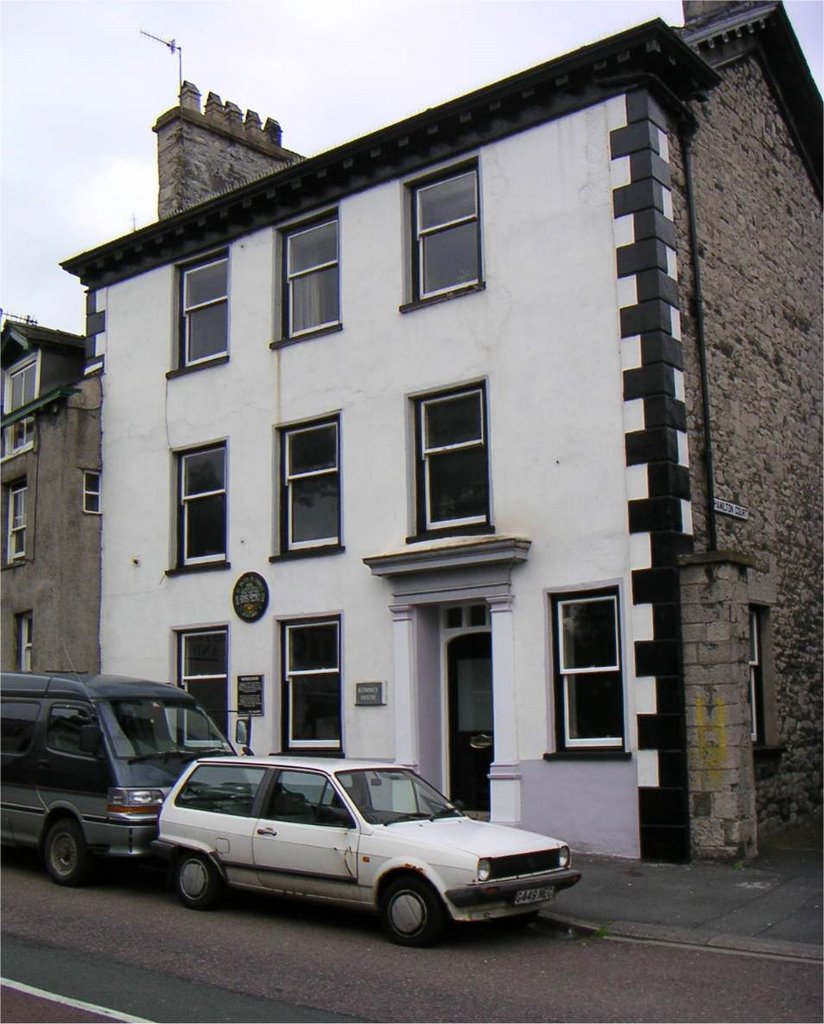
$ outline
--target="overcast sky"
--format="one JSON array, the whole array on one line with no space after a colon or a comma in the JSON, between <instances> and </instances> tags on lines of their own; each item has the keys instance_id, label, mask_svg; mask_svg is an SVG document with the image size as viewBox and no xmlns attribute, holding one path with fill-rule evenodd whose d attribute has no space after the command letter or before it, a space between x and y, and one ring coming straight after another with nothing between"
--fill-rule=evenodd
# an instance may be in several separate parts
<instances>
[{"instance_id":1,"label":"overcast sky","mask_svg":"<svg viewBox=\"0 0 824 1024\"><path fill-rule=\"evenodd\" d=\"M0 0L0 307L7 313L34 317L41 325L84 333L84 292L77 279L60 270L59 262L157 219L156 135L150 130L159 115L178 103L178 53L140 34L142 30L182 46L182 76L199 87L205 101L208 92L281 122L284 146L309 156L514 73L658 16L671 25L682 25L681 0L244 0ZM820 90L822 85L822 0L791 0L785 5Z\"/></svg>"}]
</instances>

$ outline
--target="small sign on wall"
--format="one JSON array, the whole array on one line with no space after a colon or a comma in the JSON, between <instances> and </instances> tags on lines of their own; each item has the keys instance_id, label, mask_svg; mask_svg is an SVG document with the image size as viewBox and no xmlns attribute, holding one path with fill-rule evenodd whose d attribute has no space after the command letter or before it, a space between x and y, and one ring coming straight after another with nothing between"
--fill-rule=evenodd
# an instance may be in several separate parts
<instances>
[{"instance_id":1,"label":"small sign on wall","mask_svg":"<svg viewBox=\"0 0 824 1024\"><path fill-rule=\"evenodd\" d=\"M237 711L239 715L263 716L263 691L264 679L263 675L238 675L237 680Z\"/></svg>"},{"instance_id":2,"label":"small sign on wall","mask_svg":"<svg viewBox=\"0 0 824 1024\"><path fill-rule=\"evenodd\" d=\"M726 500L714 498L714 509L718 512L742 520L748 520L750 511L748 507L742 506Z\"/></svg>"},{"instance_id":3,"label":"small sign on wall","mask_svg":"<svg viewBox=\"0 0 824 1024\"><path fill-rule=\"evenodd\" d=\"M356 706L381 706L385 704L384 695L384 683L380 680L375 682L364 682L356 684Z\"/></svg>"}]
</instances>

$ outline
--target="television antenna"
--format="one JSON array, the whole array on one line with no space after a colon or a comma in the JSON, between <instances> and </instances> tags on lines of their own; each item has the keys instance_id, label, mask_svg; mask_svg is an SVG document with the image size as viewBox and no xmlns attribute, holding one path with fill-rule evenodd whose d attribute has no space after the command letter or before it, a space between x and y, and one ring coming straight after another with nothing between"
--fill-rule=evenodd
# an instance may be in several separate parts
<instances>
[{"instance_id":1,"label":"television antenna","mask_svg":"<svg viewBox=\"0 0 824 1024\"><path fill-rule=\"evenodd\" d=\"M167 40L140 29L140 34L146 37L161 43L169 49L173 56L177 52L179 67L179 88L182 93L183 78L182 71L182 45L176 43L175 39Z\"/></svg>"}]
</instances>

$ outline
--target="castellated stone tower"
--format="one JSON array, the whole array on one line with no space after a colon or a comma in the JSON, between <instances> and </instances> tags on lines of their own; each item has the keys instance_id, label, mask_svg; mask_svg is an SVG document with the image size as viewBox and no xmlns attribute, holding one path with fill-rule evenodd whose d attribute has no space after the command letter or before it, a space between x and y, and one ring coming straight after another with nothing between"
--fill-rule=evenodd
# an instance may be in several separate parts
<instances>
[{"instance_id":1,"label":"castellated stone tower","mask_svg":"<svg viewBox=\"0 0 824 1024\"><path fill-rule=\"evenodd\" d=\"M245 116L237 105L227 100L224 104L217 94L210 92L201 112L201 94L195 85L184 81L180 94L180 104L160 116L153 128L158 137L158 218L164 218L302 159L300 155L281 147L281 129L278 121L268 118L262 127L258 113L247 109Z\"/></svg>"}]
</instances>

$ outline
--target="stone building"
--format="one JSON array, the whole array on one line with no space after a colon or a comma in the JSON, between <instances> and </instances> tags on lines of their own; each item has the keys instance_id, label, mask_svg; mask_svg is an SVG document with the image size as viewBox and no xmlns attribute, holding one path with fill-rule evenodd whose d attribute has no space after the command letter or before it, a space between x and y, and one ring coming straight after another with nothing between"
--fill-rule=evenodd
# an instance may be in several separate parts
<instances>
[{"instance_id":1,"label":"stone building","mask_svg":"<svg viewBox=\"0 0 824 1024\"><path fill-rule=\"evenodd\" d=\"M2 418L2 608L0 619L3 669L98 671L101 510L101 378L85 379L85 338L7 317L2 326L3 413Z\"/></svg>"},{"instance_id":2,"label":"stone building","mask_svg":"<svg viewBox=\"0 0 824 1024\"><path fill-rule=\"evenodd\" d=\"M579 849L647 858L738 857L756 850L758 830L803 817L821 802L821 102L780 3L688 4L684 29L649 22L305 160L283 149L270 121L271 170L261 164L257 142L243 165L242 126L259 142L259 119L213 97L203 115L194 85L158 123L160 221L63 263L88 289L90 361L105 383L101 644L104 669L176 680L205 694L219 721L251 714L255 749L381 757L412 765L478 814L563 836ZM191 195L177 134L163 130L185 121L199 128L197 184ZM227 190L227 161L245 183Z\"/></svg>"}]
</instances>

